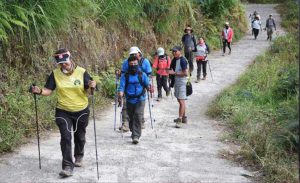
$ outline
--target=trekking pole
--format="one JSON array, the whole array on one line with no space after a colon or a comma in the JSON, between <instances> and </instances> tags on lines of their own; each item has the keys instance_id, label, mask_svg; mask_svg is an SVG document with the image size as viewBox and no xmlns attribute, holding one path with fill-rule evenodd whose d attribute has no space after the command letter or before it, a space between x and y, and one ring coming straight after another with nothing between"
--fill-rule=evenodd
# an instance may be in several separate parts
<instances>
[{"instance_id":1,"label":"trekking pole","mask_svg":"<svg viewBox=\"0 0 300 183\"><path fill-rule=\"evenodd\" d=\"M99 175L98 160L97 146L96 129L95 115L94 104L94 88L91 88L92 102L93 117L94 127L94 132L95 148L96 157L97 173L97 177L99 181ZM93 78L90 79L93 81Z\"/></svg>"},{"instance_id":2,"label":"trekking pole","mask_svg":"<svg viewBox=\"0 0 300 183\"><path fill-rule=\"evenodd\" d=\"M151 104L150 99L149 90L147 93L148 97L147 95L148 99L148 103L150 116L151 126L152 130L153 128L153 121L152 117ZM151 93L151 92L150 91L150 93Z\"/></svg>"},{"instance_id":3,"label":"trekking pole","mask_svg":"<svg viewBox=\"0 0 300 183\"><path fill-rule=\"evenodd\" d=\"M122 107L123 102L122 99L120 103L118 99L118 104L119 102L118 107L121 107L120 116L120 123L122 126L122 109L123 105ZM124 139L123 135L124 131L124 130L122 127L121 130L122 139Z\"/></svg>"},{"instance_id":4,"label":"trekking pole","mask_svg":"<svg viewBox=\"0 0 300 183\"><path fill-rule=\"evenodd\" d=\"M209 68L212 80L212 82L213 80L214 82L213 77L210 65L209 60L208 59L207 61ZM204 58L207 58L207 54L206 57Z\"/></svg>"},{"instance_id":5,"label":"trekking pole","mask_svg":"<svg viewBox=\"0 0 300 183\"><path fill-rule=\"evenodd\" d=\"M155 123L155 119L152 118L152 112L151 108L153 108L153 104L151 104L151 101L149 96L149 92L147 92L148 97L149 111L150 114L151 128L154 130L156 139L158 137L156 132Z\"/></svg>"},{"instance_id":6,"label":"trekking pole","mask_svg":"<svg viewBox=\"0 0 300 183\"><path fill-rule=\"evenodd\" d=\"M115 94L115 109L114 124L114 131L116 131L116 127L117 113L117 96L118 98L117 94L118 82L118 75L116 72L116 76L115 87L116 85Z\"/></svg>"},{"instance_id":7,"label":"trekking pole","mask_svg":"<svg viewBox=\"0 0 300 183\"><path fill-rule=\"evenodd\" d=\"M36 93L34 93L33 96L34 96L35 108L36 121L37 137L38 146L39 162L39 169L41 169L41 162L40 151L40 147L39 132L38 118L37 107L37 102ZM30 92L32 93L32 87L37 85L33 84L32 85L30 88Z\"/></svg>"},{"instance_id":8,"label":"trekking pole","mask_svg":"<svg viewBox=\"0 0 300 183\"><path fill-rule=\"evenodd\" d=\"M122 110L120 113L120 122L122 125ZM124 139L123 132L124 134L124 130L123 127L121 131L122 139Z\"/></svg>"}]
</instances>

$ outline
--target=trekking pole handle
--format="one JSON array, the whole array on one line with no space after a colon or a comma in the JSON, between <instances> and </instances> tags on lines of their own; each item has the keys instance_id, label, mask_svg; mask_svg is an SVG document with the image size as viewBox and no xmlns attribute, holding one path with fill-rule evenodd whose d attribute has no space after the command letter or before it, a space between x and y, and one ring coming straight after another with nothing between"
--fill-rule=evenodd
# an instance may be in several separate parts
<instances>
[{"instance_id":1,"label":"trekking pole handle","mask_svg":"<svg viewBox=\"0 0 300 183\"><path fill-rule=\"evenodd\" d=\"M34 94L36 93L33 93L33 87L37 86L36 85L34 82L33 84L29 86L28 92L32 93Z\"/></svg>"},{"instance_id":2,"label":"trekking pole handle","mask_svg":"<svg viewBox=\"0 0 300 183\"><path fill-rule=\"evenodd\" d=\"M95 88L93 87L91 87L91 95L94 95L94 92ZM89 78L91 79L89 80L94 81L92 77Z\"/></svg>"}]
</instances>

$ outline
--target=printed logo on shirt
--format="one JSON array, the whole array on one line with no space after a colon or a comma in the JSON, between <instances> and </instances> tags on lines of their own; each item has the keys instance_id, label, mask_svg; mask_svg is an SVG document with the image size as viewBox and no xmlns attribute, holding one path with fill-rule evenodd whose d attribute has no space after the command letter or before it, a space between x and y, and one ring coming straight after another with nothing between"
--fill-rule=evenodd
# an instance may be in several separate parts
<instances>
[{"instance_id":1,"label":"printed logo on shirt","mask_svg":"<svg viewBox=\"0 0 300 183\"><path fill-rule=\"evenodd\" d=\"M76 86L81 84L80 80L76 79L74 82L75 87Z\"/></svg>"}]
</instances>

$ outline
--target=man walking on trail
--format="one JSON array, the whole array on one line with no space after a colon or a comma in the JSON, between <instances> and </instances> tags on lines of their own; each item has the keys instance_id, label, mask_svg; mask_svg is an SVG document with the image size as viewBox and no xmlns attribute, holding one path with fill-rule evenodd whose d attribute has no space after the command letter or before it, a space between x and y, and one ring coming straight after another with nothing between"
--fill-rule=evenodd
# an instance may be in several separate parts
<instances>
[{"instance_id":1,"label":"man walking on trail","mask_svg":"<svg viewBox=\"0 0 300 183\"><path fill-rule=\"evenodd\" d=\"M32 92L39 95L48 96L56 89L57 99L57 105L55 115L56 119L56 123L59 128L61 136L60 144L63 158L62 163L62 171L58 174L62 177L67 177L73 175L73 167L82 167L82 159L84 155L84 151L86 130L88 123L89 116L88 99L87 93L91 92L91 88L96 88L96 82L91 80L90 76L85 69L75 64L71 58L70 52L66 49L59 49L54 55L58 68L53 71L47 80L44 88L40 88L36 86L32 86ZM72 154L72 134L74 131L74 139L75 147L74 151L75 163L73 163Z\"/></svg>"},{"instance_id":2,"label":"man walking on trail","mask_svg":"<svg viewBox=\"0 0 300 183\"><path fill-rule=\"evenodd\" d=\"M191 76L194 67L193 66L193 52L195 51L196 47L196 39L194 35L191 33L193 33L193 29L189 26L187 26L184 31L185 33L182 37L182 43L184 47L184 55L187 60L188 60L190 75Z\"/></svg>"},{"instance_id":3,"label":"man walking on trail","mask_svg":"<svg viewBox=\"0 0 300 183\"><path fill-rule=\"evenodd\" d=\"M199 41L196 48L197 51L195 55L196 55L197 71L197 78L196 83L200 82L201 69L202 67L203 72L203 76L202 80L205 80L207 75L206 69L207 63L206 57L210 50L209 46L205 43L204 39L201 37L199 40Z\"/></svg>"},{"instance_id":4,"label":"man walking on trail","mask_svg":"<svg viewBox=\"0 0 300 183\"><path fill-rule=\"evenodd\" d=\"M222 55L224 56L226 51L226 47L227 45L229 49L229 53L227 54L231 54L231 44L233 36L233 31L231 27L230 29L229 22L226 22L224 26L224 28L221 34L221 35L223 42L223 53Z\"/></svg>"},{"instance_id":5,"label":"man walking on trail","mask_svg":"<svg viewBox=\"0 0 300 183\"><path fill-rule=\"evenodd\" d=\"M176 46L171 50L172 52L174 57L172 60L171 64L171 68L169 72L171 75L175 76L174 87L175 90L174 95L176 97L179 104L179 117L173 121L176 123L176 128L180 128L182 127L182 123L187 123L186 109L185 100L187 99L186 92L186 87L188 72L188 62L185 57L182 56L181 52L181 48L180 46Z\"/></svg>"},{"instance_id":6,"label":"man walking on trail","mask_svg":"<svg viewBox=\"0 0 300 183\"><path fill-rule=\"evenodd\" d=\"M156 79L157 83L158 97L158 102L162 97L162 86L166 93L166 96L169 96L170 93L168 85L168 75L169 77L168 71L170 67L171 61L169 56L165 54L165 53L164 49L160 47L160 48L157 49L157 55L156 55L154 60L153 67L155 69L157 69Z\"/></svg>"},{"instance_id":7,"label":"man walking on trail","mask_svg":"<svg viewBox=\"0 0 300 183\"><path fill-rule=\"evenodd\" d=\"M276 32L276 26L275 21L272 17L272 14L270 14L268 19L266 21L266 28L265 28L267 31L267 40L270 40L271 42L272 38L273 30L274 28Z\"/></svg>"},{"instance_id":8,"label":"man walking on trail","mask_svg":"<svg viewBox=\"0 0 300 183\"><path fill-rule=\"evenodd\" d=\"M142 131L141 130L141 126L143 118L144 113L146 93L146 89L149 90L149 80L146 74L139 70L138 59L137 57L132 55L128 59L128 71L121 76L120 85L118 90L119 94L119 102L121 105L124 94L126 98L126 107L127 113L129 117L129 128L132 133L131 137L132 139L132 143L136 144L139 143L139 139L141 136Z\"/></svg>"},{"instance_id":9,"label":"man walking on trail","mask_svg":"<svg viewBox=\"0 0 300 183\"><path fill-rule=\"evenodd\" d=\"M149 82L150 83L151 79L152 67L151 69L150 61L142 56L142 52L141 51L138 47L134 46L130 48L129 53L129 57L132 56L136 56L136 57L138 60L138 64L139 70L143 72L148 76ZM129 130L129 118L128 116L126 106L127 108L126 101L127 100L123 100L122 115L122 126L118 129L124 132L130 131ZM128 72L129 66L128 60L127 59L123 61L121 73L124 74ZM145 124L144 115L143 116L142 121L142 129L146 128L145 127L144 122ZM153 88L151 85L151 90L149 91L153 93ZM144 109L143 108L143 113L144 114Z\"/></svg>"},{"instance_id":10,"label":"man walking on trail","mask_svg":"<svg viewBox=\"0 0 300 183\"><path fill-rule=\"evenodd\" d=\"M261 22L257 16L256 16L254 20L253 20L251 25L254 36L255 41L256 40L260 30L262 30L261 26Z\"/></svg>"}]
</instances>

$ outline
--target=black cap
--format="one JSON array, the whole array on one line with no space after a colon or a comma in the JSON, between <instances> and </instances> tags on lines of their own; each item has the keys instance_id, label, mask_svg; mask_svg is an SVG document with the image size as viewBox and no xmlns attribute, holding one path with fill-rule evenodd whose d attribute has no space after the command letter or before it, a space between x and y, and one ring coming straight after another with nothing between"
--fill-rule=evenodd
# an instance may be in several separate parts
<instances>
[{"instance_id":1,"label":"black cap","mask_svg":"<svg viewBox=\"0 0 300 183\"><path fill-rule=\"evenodd\" d=\"M181 51L181 47L179 46L175 46L169 51Z\"/></svg>"}]
</instances>

